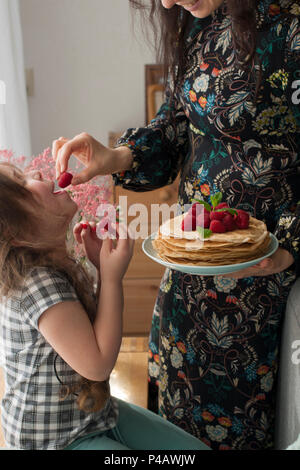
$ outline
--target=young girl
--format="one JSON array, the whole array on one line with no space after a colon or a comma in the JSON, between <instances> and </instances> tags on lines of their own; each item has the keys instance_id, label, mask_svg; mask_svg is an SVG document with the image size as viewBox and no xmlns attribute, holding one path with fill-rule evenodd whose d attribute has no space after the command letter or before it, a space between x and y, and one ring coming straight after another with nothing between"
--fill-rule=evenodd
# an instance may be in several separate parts
<instances>
[{"instance_id":1,"label":"young girl","mask_svg":"<svg viewBox=\"0 0 300 470\"><path fill-rule=\"evenodd\" d=\"M89 225L86 229L79 224L74 227L74 235L79 243L83 243L86 254L98 271L98 288L96 296L93 290L93 281L79 264L69 256L65 243L67 230L77 210L77 206L66 191L54 193L54 183L43 179L39 171L24 173L13 165L1 163L0 171L0 348L6 387L2 403L2 423L6 444L9 449L40 450L73 449L141 449L206 449L205 445L179 428L148 411L109 396L109 377L118 356L122 335L122 320L123 300L122 281L133 253L133 242L121 226L118 230L120 235L114 249L111 239L99 240Z\"/></svg>"}]
</instances>

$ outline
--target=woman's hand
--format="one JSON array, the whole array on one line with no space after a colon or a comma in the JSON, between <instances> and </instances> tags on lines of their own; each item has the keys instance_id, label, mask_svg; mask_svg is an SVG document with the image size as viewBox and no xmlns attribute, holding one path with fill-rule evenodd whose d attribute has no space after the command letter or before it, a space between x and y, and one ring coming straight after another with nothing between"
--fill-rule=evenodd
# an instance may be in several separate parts
<instances>
[{"instance_id":1,"label":"woman's hand","mask_svg":"<svg viewBox=\"0 0 300 470\"><path fill-rule=\"evenodd\" d=\"M116 245L114 248L113 240L108 237L103 240L103 245L100 254L100 267L101 279L103 283L108 282L116 283L121 282L126 272L133 254L134 245L134 241L130 236L124 225L120 224L116 227L117 237Z\"/></svg>"},{"instance_id":2,"label":"woman's hand","mask_svg":"<svg viewBox=\"0 0 300 470\"><path fill-rule=\"evenodd\" d=\"M96 268L100 273L100 253L102 246L102 240L97 237L96 230L96 222L83 222L75 225L73 231L74 236L78 244L83 244L85 254L89 260Z\"/></svg>"},{"instance_id":3,"label":"woman's hand","mask_svg":"<svg viewBox=\"0 0 300 470\"><path fill-rule=\"evenodd\" d=\"M52 153L53 157L56 162L56 178L58 179L61 174L68 170L68 163L72 154L87 168L74 176L71 184L74 186L85 183L98 175L106 175L119 172L130 168L132 161L131 151L126 147L122 147L114 149L106 147L85 132L76 136L71 140L62 137L54 141L52 147Z\"/></svg>"},{"instance_id":4,"label":"woman's hand","mask_svg":"<svg viewBox=\"0 0 300 470\"><path fill-rule=\"evenodd\" d=\"M237 279L250 277L261 276L268 276L274 274L279 273L283 271L289 267L294 263L294 259L292 255L286 250L279 247L276 252L270 257L263 260L259 263L255 265L240 271L235 272L220 276L221 277L225 277Z\"/></svg>"}]
</instances>

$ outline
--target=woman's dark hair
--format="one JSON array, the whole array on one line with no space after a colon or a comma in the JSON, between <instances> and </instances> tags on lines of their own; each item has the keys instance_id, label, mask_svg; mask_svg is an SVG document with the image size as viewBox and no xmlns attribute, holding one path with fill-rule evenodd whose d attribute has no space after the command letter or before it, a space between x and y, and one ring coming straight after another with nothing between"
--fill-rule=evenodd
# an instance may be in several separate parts
<instances>
[{"instance_id":1,"label":"woman's dark hair","mask_svg":"<svg viewBox=\"0 0 300 470\"><path fill-rule=\"evenodd\" d=\"M162 5L161 0L151 0L146 2L142 0L129 0L132 7L143 10L143 13L148 15L150 23L153 28L158 62L164 66L164 72L165 82L170 72L174 84L179 85L184 73L186 62L185 43L184 39L189 19L191 14L178 5L174 5L171 9L165 9ZM226 0L228 12L232 19L232 26L233 38L237 59L241 65L245 68L252 64L256 53L256 14L257 0ZM260 85L260 78L258 81L256 95Z\"/></svg>"}]
</instances>

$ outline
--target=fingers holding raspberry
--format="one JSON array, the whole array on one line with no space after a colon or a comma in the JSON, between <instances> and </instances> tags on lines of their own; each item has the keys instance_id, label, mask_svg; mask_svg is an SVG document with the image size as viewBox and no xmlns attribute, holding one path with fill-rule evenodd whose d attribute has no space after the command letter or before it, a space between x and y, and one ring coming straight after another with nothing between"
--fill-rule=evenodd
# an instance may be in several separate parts
<instances>
[{"instance_id":1,"label":"fingers holding raspberry","mask_svg":"<svg viewBox=\"0 0 300 470\"><path fill-rule=\"evenodd\" d=\"M114 228L118 236L113 241L108 235L105 240L104 240L100 255L100 262L101 278L103 281L116 282L121 282L127 270L133 254L134 244L134 240L125 226L120 224Z\"/></svg>"},{"instance_id":2,"label":"fingers holding raspberry","mask_svg":"<svg viewBox=\"0 0 300 470\"><path fill-rule=\"evenodd\" d=\"M96 230L96 222L83 222L75 225L73 230L74 238L78 244L83 245L85 254L89 260L96 268L98 270L100 269L99 256L101 250L102 244L102 240L97 237Z\"/></svg>"},{"instance_id":3,"label":"fingers holding raspberry","mask_svg":"<svg viewBox=\"0 0 300 470\"><path fill-rule=\"evenodd\" d=\"M95 238L95 237L98 238L97 235L97 226L95 222L90 222L91 235Z\"/></svg>"},{"instance_id":4,"label":"fingers holding raspberry","mask_svg":"<svg viewBox=\"0 0 300 470\"><path fill-rule=\"evenodd\" d=\"M60 137L59 139L53 141L52 148L52 156L55 162L57 160L58 152L67 141L70 140L64 137Z\"/></svg>"}]
</instances>

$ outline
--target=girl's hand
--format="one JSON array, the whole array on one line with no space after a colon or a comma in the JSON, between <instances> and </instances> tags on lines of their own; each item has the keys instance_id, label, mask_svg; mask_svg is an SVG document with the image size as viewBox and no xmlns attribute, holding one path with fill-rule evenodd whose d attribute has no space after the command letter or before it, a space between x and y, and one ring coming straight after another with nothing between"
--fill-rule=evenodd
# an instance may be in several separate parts
<instances>
[{"instance_id":1,"label":"girl's hand","mask_svg":"<svg viewBox=\"0 0 300 470\"><path fill-rule=\"evenodd\" d=\"M100 253L102 246L102 240L97 237L96 230L96 222L83 222L75 225L73 232L75 238L78 244L83 244L85 254L90 261L96 268L100 272Z\"/></svg>"},{"instance_id":2,"label":"girl's hand","mask_svg":"<svg viewBox=\"0 0 300 470\"><path fill-rule=\"evenodd\" d=\"M60 175L68 170L68 163L72 154L87 168L74 176L71 184L74 186L85 183L98 175L106 175L118 172L130 168L132 161L131 151L126 147L122 147L115 149L107 148L87 133L83 133L76 136L71 140L62 137L54 141L52 147L52 153L53 157L56 162L56 178L58 179Z\"/></svg>"},{"instance_id":3,"label":"girl's hand","mask_svg":"<svg viewBox=\"0 0 300 470\"><path fill-rule=\"evenodd\" d=\"M133 254L134 245L134 241L130 236L124 225L120 224L116 227L117 237L116 246L114 247L112 239L108 238L104 239L100 254L100 270L102 282L120 282L124 277Z\"/></svg>"},{"instance_id":4,"label":"girl's hand","mask_svg":"<svg viewBox=\"0 0 300 470\"><path fill-rule=\"evenodd\" d=\"M274 274L279 273L283 271L289 267L294 263L294 259L292 255L286 250L281 248L277 248L279 249L270 257L266 258L256 265L250 267L243 270L227 274L219 277L225 277L237 279L249 277L262 276L268 276Z\"/></svg>"}]
</instances>

